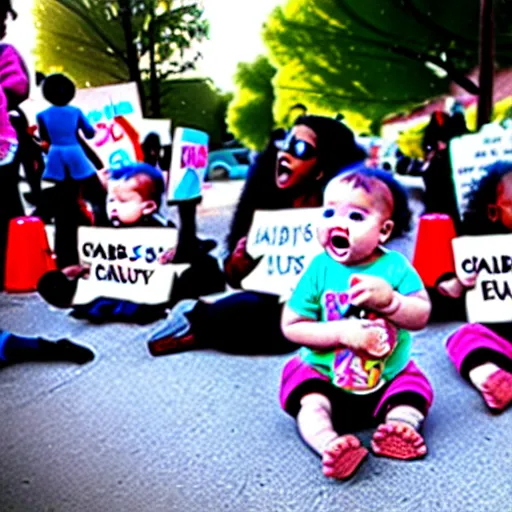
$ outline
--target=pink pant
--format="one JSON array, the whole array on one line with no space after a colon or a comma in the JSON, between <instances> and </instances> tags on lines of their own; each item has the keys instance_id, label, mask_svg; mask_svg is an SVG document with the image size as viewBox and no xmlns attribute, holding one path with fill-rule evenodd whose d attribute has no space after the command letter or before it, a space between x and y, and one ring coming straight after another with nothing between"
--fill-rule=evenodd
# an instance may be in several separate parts
<instances>
[{"instance_id":1,"label":"pink pant","mask_svg":"<svg viewBox=\"0 0 512 512\"><path fill-rule=\"evenodd\" d=\"M467 374L472 368L489 361L498 363L502 360L509 361L512 365L512 343L498 335L483 325L474 323L476 324L467 324L459 329L448 338L446 346L448 353L458 372L467 378Z\"/></svg>"},{"instance_id":2,"label":"pink pant","mask_svg":"<svg viewBox=\"0 0 512 512\"><path fill-rule=\"evenodd\" d=\"M354 396L330 384L330 378L303 362L300 356L296 356L287 363L283 370L281 382L280 395L281 407L292 416L296 416L300 408L300 399L308 393L326 391L331 400L342 399L348 395ZM376 398L376 405L372 413L374 418L383 417L391 401L397 406L400 401L399 396L415 398L417 402L422 404L422 413L426 416L433 400L433 390L427 378L411 360L406 366L387 386L372 393Z\"/></svg>"}]
</instances>

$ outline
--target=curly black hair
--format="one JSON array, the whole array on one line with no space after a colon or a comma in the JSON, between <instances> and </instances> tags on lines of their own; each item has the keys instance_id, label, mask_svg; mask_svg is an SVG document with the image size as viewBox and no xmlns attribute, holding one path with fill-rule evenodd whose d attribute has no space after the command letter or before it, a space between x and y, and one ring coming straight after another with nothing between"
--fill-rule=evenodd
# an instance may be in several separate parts
<instances>
[{"instance_id":1,"label":"curly black hair","mask_svg":"<svg viewBox=\"0 0 512 512\"><path fill-rule=\"evenodd\" d=\"M503 161L499 161L485 168L485 175L478 180L473 182L468 197L468 205L463 217L463 233L469 235L496 234L505 234L511 232L499 222L494 222L489 219L488 210L488 206L496 204L498 186L503 177L512 172L512 162Z\"/></svg>"},{"instance_id":2,"label":"curly black hair","mask_svg":"<svg viewBox=\"0 0 512 512\"><path fill-rule=\"evenodd\" d=\"M337 178L349 178L353 176L360 176L372 179L377 179L386 185L389 189L393 197L394 206L391 218L394 224L390 239L397 238L410 231L412 214L409 206L408 195L404 187L394 178L392 174L381 169L368 167L363 164L341 171Z\"/></svg>"}]
</instances>

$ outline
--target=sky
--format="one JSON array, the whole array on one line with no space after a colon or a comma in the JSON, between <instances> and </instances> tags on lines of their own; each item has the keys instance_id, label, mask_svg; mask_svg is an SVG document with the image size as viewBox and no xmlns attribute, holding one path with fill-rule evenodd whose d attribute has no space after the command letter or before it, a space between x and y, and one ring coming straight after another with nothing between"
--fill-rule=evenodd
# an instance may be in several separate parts
<instances>
[{"instance_id":1,"label":"sky","mask_svg":"<svg viewBox=\"0 0 512 512\"><path fill-rule=\"evenodd\" d=\"M281 3L281 0L204 0L206 17L210 22L210 40L203 44L200 50L204 57L197 69L200 76L208 76L212 78L217 87L223 90L233 90L233 77L238 62L251 62L259 54L266 52L260 34L262 25L273 8ZM33 68L31 54L34 44L35 31L31 14L31 10L34 0L12 0L13 7L18 12L19 16L15 22L11 22L7 29L6 41L13 42L27 60L28 65Z\"/></svg>"},{"instance_id":2,"label":"sky","mask_svg":"<svg viewBox=\"0 0 512 512\"><path fill-rule=\"evenodd\" d=\"M210 40L205 45L202 51L204 58L202 66L205 75L210 76L218 87L225 90L232 88L232 78L238 62L251 62L259 54L265 53L265 48L260 35L262 25L274 7L280 4L280 0L205 0L205 14L210 23Z\"/></svg>"}]
</instances>

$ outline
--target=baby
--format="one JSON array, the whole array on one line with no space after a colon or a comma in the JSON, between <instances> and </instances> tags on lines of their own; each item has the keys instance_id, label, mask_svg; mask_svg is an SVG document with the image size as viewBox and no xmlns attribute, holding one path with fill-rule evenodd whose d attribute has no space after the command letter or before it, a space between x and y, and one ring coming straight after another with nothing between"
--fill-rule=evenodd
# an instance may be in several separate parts
<instances>
[{"instance_id":1,"label":"baby","mask_svg":"<svg viewBox=\"0 0 512 512\"><path fill-rule=\"evenodd\" d=\"M133 227L174 227L174 224L158 214L164 191L164 182L162 172L147 164L139 163L117 169L105 174L104 179L108 191L106 203L107 216L111 226L122 228ZM127 321L137 323L149 323L165 316L165 305L157 306L138 304L120 300L104 298L98 298L87 304L73 307L72 315L77 318L85 319L97 323L108 321ZM56 307L66 308L70 307L80 278L87 278L89 269L86 265L79 264L69 266L63 269L49 272L42 276L38 284L38 291L45 300ZM161 255L160 262L165 263L172 261L174 250L169 250Z\"/></svg>"},{"instance_id":2,"label":"baby","mask_svg":"<svg viewBox=\"0 0 512 512\"><path fill-rule=\"evenodd\" d=\"M410 359L412 340L408 330L421 330L428 321L431 305L419 276L404 256L381 246L393 236L399 236L409 227L410 215L406 192L389 174L379 170L359 167L344 172L329 182L324 195L324 222L318 231L318 239L326 251L314 259L303 275L283 311L281 327L286 337L302 346L299 355L288 362L283 371L280 394L282 408L296 418L300 435L308 445L322 457L323 473L328 477L343 479L352 476L369 452L353 434L340 435L338 425L350 418L359 421L358 427L367 423L379 424L371 442L373 451L378 455L407 460L423 457L428 451L419 430L433 400L432 389L427 379ZM353 310L366 312L366 318L350 317Z\"/></svg>"},{"instance_id":3,"label":"baby","mask_svg":"<svg viewBox=\"0 0 512 512\"><path fill-rule=\"evenodd\" d=\"M174 223L160 215L159 211L165 188L162 172L149 164L138 163L117 169L105 174L104 178L108 192L106 206L109 223L117 228L144 227L175 227ZM170 292L170 302L156 305L138 304L126 301L101 297L86 305L74 306L72 314L75 318L85 319L97 323L109 321L120 321L144 324L153 322L165 316L167 308L178 300L218 292L226 287L216 259L206 253L192 262L191 266L176 279ZM54 306L64 308L70 307L76 290L79 278L87 278L89 268L80 264L67 267L60 271L52 271L45 274L38 283L38 291L45 300ZM176 251L173 247L158 257L161 264L174 263Z\"/></svg>"},{"instance_id":4,"label":"baby","mask_svg":"<svg viewBox=\"0 0 512 512\"><path fill-rule=\"evenodd\" d=\"M495 413L503 412L512 402L512 325L508 322L484 325L469 323L457 330L447 341L447 351L458 372L480 392L488 408ZM498 162L490 167L486 175L474 185L469 195L468 208L463 220L463 233L467 235L483 235L512 233L512 162ZM464 283L455 278L447 281L446 294L455 299L463 300L465 296L465 289L473 287L477 276L473 275Z\"/></svg>"},{"instance_id":5,"label":"baby","mask_svg":"<svg viewBox=\"0 0 512 512\"><path fill-rule=\"evenodd\" d=\"M107 197L106 206L108 219L113 227L175 227L174 223L166 219L158 213L164 191L164 179L161 171L148 164L137 164L110 171L107 182Z\"/></svg>"}]
</instances>

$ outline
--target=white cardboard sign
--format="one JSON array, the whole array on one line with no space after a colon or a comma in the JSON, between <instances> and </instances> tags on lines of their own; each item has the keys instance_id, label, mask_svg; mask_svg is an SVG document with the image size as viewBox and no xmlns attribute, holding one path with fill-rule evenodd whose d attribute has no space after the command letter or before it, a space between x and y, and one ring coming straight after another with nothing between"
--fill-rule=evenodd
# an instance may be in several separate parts
<instances>
[{"instance_id":1,"label":"white cardboard sign","mask_svg":"<svg viewBox=\"0 0 512 512\"><path fill-rule=\"evenodd\" d=\"M251 290L263 292L280 296L282 301L288 299L304 271L308 266L313 258L324 250L317 239L317 226L322 217L323 208L306 208L270 211L256 211L247 241L247 252L255 259L262 257L255 269L242 281L242 285L245 290Z\"/></svg>"},{"instance_id":2,"label":"white cardboard sign","mask_svg":"<svg viewBox=\"0 0 512 512\"><path fill-rule=\"evenodd\" d=\"M99 297L126 300L142 304L158 304L168 301L175 274L179 274L190 265L161 264L158 260L159 256L169 249L176 248L179 230L171 228L128 228L124 229L89 227L79 227L79 250L80 262L91 266L89 278L79 280L73 304L85 304Z\"/></svg>"},{"instance_id":3,"label":"white cardboard sign","mask_svg":"<svg viewBox=\"0 0 512 512\"><path fill-rule=\"evenodd\" d=\"M493 124L484 126L480 132L475 134L470 134L455 138L450 143L450 153L453 176L459 212L461 219L467 208L468 197L472 184L477 182L485 175L486 167L500 160L512 161L512 129L505 130L499 125Z\"/></svg>"},{"instance_id":4,"label":"white cardboard sign","mask_svg":"<svg viewBox=\"0 0 512 512\"><path fill-rule=\"evenodd\" d=\"M475 287L466 292L466 305L468 321L473 322L503 322L512 321L512 234L505 235L469 236L456 238L452 242L454 252L456 273L459 279L463 281L475 273L478 274Z\"/></svg>"}]
</instances>

